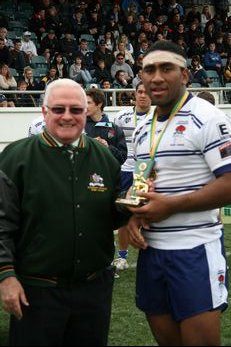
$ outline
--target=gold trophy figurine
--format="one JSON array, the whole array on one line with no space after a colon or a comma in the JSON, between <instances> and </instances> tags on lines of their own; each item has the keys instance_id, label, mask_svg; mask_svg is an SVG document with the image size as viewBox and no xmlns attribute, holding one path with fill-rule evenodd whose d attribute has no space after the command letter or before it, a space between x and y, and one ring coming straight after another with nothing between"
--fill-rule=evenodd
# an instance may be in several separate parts
<instances>
[{"instance_id":1,"label":"gold trophy figurine","mask_svg":"<svg viewBox=\"0 0 231 347\"><path fill-rule=\"evenodd\" d=\"M153 168L154 161L152 160L138 160L137 162L136 160L135 170L133 176L133 184L131 188L131 194L129 198L118 198L116 201L117 204L128 206L133 206L133 207L141 205L143 204L145 200L146 199L137 195L138 192L148 192L148 185L146 180L149 178L152 172Z\"/></svg>"}]
</instances>

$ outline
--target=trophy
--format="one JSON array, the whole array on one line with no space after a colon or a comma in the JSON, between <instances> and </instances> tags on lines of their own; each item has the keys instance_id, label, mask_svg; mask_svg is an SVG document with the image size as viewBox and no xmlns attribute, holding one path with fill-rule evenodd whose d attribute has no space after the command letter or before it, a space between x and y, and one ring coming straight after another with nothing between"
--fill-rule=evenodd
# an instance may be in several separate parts
<instances>
[{"instance_id":1,"label":"trophy","mask_svg":"<svg viewBox=\"0 0 231 347\"><path fill-rule=\"evenodd\" d=\"M137 192L148 192L148 185L146 180L150 177L154 177L155 171L153 170L154 160L137 160L135 166L135 168L133 176L133 184L131 188L131 193L130 197L126 198L120 198L116 199L116 203L121 205L137 207L145 203L145 198L137 195Z\"/></svg>"}]
</instances>

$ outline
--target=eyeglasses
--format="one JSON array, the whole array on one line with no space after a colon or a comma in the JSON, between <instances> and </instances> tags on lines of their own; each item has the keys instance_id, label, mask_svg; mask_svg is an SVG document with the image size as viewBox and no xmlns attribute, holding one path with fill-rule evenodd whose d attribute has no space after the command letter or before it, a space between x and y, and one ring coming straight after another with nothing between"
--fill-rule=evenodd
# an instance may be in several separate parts
<instances>
[{"instance_id":1,"label":"eyeglasses","mask_svg":"<svg viewBox=\"0 0 231 347\"><path fill-rule=\"evenodd\" d=\"M47 105L45 106L53 113L57 115L60 115L65 113L66 109L66 107L62 106L58 106L50 107ZM69 112L74 115L79 115L83 113L84 112L84 108L72 106L73 107L69 107Z\"/></svg>"}]
</instances>

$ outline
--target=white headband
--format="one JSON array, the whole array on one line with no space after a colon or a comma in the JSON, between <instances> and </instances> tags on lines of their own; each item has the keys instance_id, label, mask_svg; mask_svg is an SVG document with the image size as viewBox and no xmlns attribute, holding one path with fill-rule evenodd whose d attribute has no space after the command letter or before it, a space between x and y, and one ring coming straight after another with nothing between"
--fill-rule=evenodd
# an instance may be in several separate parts
<instances>
[{"instance_id":1,"label":"white headband","mask_svg":"<svg viewBox=\"0 0 231 347\"><path fill-rule=\"evenodd\" d=\"M152 65L156 63L171 63L179 66L183 68L185 68L187 67L187 63L186 59L182 56L176 53L168 51L160 50L156 51L154 51L149 53L148 55L143 58L143 68L148 65Z\"/></svg>"}]
</instances>

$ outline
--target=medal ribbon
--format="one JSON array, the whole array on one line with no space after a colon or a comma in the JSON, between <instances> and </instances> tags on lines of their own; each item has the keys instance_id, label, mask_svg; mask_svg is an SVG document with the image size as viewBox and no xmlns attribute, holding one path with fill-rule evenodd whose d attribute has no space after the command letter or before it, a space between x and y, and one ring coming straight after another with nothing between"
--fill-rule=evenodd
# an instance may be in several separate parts
<instances>
[{"instance_id":1,"label":"medal ribbon","mask_svg":"<svg viewBox=\"0 0 231 347\"><path fill-rule=\"evenodd\" d=\"M158 136L156 143L154 143L154 139L157 125L158 114L156 110L155 109L154 113L151 126L151 130L150 147L150 155L151 159L154 159L161 140L165 132L167 127L171 121L178 112L181 109L189 94L187 90L182 97L175 105L171 111L170 115L167 122L162 130Z\"/></svg>"}]
</instances>

